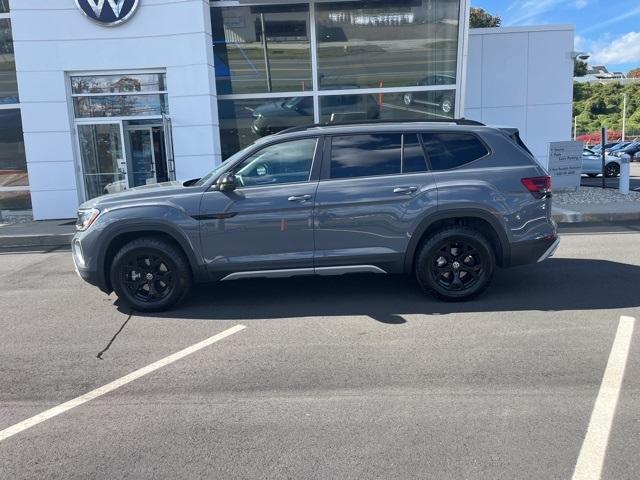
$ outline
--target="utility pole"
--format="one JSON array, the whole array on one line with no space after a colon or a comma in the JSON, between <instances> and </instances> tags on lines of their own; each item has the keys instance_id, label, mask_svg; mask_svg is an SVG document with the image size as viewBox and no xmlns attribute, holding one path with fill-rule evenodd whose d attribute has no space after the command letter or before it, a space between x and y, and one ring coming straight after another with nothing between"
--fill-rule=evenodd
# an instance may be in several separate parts
<instances>
[{"instance_id":1,"label":"utility pole","mask_svg":"<svg viewBox=\"0 0 640 480\"><path fill-rule=\"evenodd\" d=\"M626 124L627 104L627 95L626 92L623 96L623 108L622 129L622 141L623 143L626 139Z\"/></svg>"}]
</instances>

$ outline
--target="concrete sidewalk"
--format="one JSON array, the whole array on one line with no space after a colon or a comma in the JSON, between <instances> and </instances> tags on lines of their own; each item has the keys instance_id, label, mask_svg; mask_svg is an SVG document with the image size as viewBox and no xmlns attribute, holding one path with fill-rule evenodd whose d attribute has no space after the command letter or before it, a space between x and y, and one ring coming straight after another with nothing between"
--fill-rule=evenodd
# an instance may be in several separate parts
<instances>
[{"instance_id":1,"label":"concrete sidewalk","mask_svg":"<svg viewBox=\"0 0 640 480\"><path fill-rule=\"evenodd\" d=\"M52 248L69 247L72 238L75 233L75 219L64 219L60 220L35 221L13 224L0 224L0 248Z\"/></svg>"},{"instance_id":2,"label":"concrete sidewalk","mask_svg":"<svg viewBox=\"0 0 640 480\"><path fill-rule=\"evenodd\" d=\"M553 218L559 223L597 223L620 222L640 222L640 203L635 202L631 203L595 204L562 204L558 206L554 205L552 212Z\"/></svg>"}]
</instances>

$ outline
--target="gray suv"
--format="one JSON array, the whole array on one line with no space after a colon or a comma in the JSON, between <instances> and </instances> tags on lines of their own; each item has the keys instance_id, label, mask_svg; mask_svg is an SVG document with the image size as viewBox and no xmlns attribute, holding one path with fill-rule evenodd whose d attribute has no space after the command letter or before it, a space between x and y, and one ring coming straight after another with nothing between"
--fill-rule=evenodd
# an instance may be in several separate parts
<instances>
[{"instance_id":1,"label":"gray suv","mask_svg":"<svg viewBox=\"0 0 640 480\"><path fill-rule=\"evenodd\" d=\"M292 129L264 138L236 154L202 179L145 186L91 200L79 207L78 232L72 242L73 259L80 277L107 293L115 291L120 300L138 311L157 311L171 308L185 297L194 283L264 277L288 277L298 275L338 275L361 272L413 274L422 288L444 300L467 300L487 289L496 268L539 262L553 254L559 243L556 226L551 217L551 180L525 147L515 129L492 128L468 120L446 121L320 126Z\"/></svg>"}]
</instances>

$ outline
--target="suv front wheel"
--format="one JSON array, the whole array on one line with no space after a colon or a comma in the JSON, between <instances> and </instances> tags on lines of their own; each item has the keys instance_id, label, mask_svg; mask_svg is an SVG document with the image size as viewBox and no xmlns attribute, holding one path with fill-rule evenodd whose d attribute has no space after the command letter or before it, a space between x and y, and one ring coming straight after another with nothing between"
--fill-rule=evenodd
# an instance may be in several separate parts
<instances>
[{"instance_id":1,"label":"suv front wheel","mask_svg":"<svg viewBox=\"0 0 640 480\"><path fill-rule=\"evenodd\" d=\"M135 310L146 312L160 311L168 309L180 302L189 292L191 285L191 274L189 266L182 252L171 243L161 238L153 237L143 237L126 244L118 251L113 260L110 273L111 284L119 299Z\"/></svg>"},{"instance_id":2,"label":"suv front wheel","mask_svg":"<svg viewBox=\"0 0 640 480\"><path fill-rule=\"evenodd\" d=\"M422 289L442 299L450 301L462 301L471 299L482 293L489 285L493 276L496 262L494 251L487 239L480 232L468 227L451 227L439 231L429 238L422 246L418 254L415 266L416 277Z\"/></svg>"}]
</instances>

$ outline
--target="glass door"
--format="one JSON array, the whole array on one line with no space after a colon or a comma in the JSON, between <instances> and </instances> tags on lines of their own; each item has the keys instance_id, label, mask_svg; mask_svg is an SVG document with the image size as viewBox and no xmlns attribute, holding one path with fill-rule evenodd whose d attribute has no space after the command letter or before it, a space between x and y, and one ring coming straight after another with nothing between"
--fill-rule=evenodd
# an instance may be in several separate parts
<instances>
[{"instance_id":1,"label":"glass door","mask_svg":"<svg viewBox=\"0 0 640 480\"><path fill-rule=\"evenodd\" d=\"M126 140L129 177L129 187L135 187L169 181L164 129L162 125L149 122L131 121L125 123L125 134Z\"/></svg>"},{"instance_id":2,"label":"glass door","mask_svg":"<svg viewBox=\"0 0 640 480\"><path fill-rule=\"evenodd\" d=\"M122 127L120 122L107 122L91 124L78 124L77 129L82 167L82 172L87 200L105 194L118 192L126 189L128 185L127 176L127 163L124 156Z\"/></svg>"}]
</instances>

